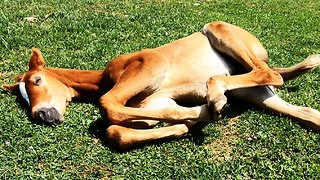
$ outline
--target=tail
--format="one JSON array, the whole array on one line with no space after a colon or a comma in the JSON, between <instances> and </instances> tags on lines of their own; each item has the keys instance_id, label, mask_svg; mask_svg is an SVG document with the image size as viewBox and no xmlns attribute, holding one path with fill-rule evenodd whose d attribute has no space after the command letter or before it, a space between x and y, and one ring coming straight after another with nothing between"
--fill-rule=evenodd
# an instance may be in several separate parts
<instances>
[{"instance_id":1,"label":"tail","mask_svg":"<svg viewBox=\"0 0 320 180\"><path fill-rule=\"evenodd\" d=\"M311 71L320 65L320 54L315 54L317 55L312 55L308 57L303 61L293 66L286 68L273 68L273 70L279 73L280 73L284 80L285 81L293 79L299 76Z\"/></svg>"}]
</instances>

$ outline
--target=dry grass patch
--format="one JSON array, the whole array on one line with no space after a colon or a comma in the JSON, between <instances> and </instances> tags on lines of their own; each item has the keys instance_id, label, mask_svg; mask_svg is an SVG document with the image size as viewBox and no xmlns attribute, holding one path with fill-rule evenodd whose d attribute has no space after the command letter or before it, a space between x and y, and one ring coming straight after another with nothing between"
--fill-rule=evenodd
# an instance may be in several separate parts
<instances>
[{"instance_id":1,"label":"dry grass patch","mask_svg":"<svg viewBox=\"0 0 320 180\"><path fill-rule=\"evenodd\" d=\"M238 137L236 129L237 129L236 125L239 120L240 120L240 116L235 116L237 117L232 118L229 120L227 125L220 125L222 133L221 138L214 141L205 147L212 152L212 156L209 160L209 162L221 163L222 162L228 161L232 159L232 154L234 146L234 140Z\"/></svg>"}]
</instances>

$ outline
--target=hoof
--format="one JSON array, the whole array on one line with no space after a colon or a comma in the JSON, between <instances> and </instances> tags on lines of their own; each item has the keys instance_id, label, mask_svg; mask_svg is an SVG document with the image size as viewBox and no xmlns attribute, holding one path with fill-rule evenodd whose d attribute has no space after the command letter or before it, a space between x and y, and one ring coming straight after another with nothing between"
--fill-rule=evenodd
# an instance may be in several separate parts
<instances>
[{"instance_id":1,"label":"hoof","mask_svg":"<svg viewBox=\"0 0 320 180\"><path fill-rule=\"evenodd\" d=\"M227 102L227 97L224 95L220 95L215 98L211 100L208 100L208 105L213 112L214 120L220 119L221 117L221 112L223 108Z\"/></svg>"}]
</instances>

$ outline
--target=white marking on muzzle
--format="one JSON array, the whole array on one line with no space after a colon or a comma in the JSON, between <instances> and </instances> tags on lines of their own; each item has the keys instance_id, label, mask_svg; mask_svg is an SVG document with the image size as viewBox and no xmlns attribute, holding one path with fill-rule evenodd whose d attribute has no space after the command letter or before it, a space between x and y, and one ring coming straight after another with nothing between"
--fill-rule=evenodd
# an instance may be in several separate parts
<instances>
[{"instance_id":1,"label":"white marking on muzzle","mask_svg":"<svg viewBox=\"0 0 320 180\"><path fill-rule=\"evenodd\" d=\"M30 101L26 91L25 82L20 82L19 85L19 89L22 96L26 101L30 106Z\"/></svg>"}]
</instances>

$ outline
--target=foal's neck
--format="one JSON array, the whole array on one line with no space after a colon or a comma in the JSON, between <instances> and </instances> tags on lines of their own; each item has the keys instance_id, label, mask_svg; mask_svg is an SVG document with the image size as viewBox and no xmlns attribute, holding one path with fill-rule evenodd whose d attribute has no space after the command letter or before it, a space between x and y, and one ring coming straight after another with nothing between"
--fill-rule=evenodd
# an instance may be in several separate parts
<instances>
[{"instance_id":1,"label":"foal's neck","mask_svg":"<svg viewBox=\"0 0 320 180\"><path fill-rule=\"evenodd\" d=\"M110 79L108 73L107 75L104 71L98 70L81 70L73 69L51 68L46 68L50 73L56 75L56 78L62 82L64 84L73 90L74 96L74 97L78 98L82 98L90 100L95 100L112 88L113 84L113 83Z\"/></svg>"}]
</instances>

